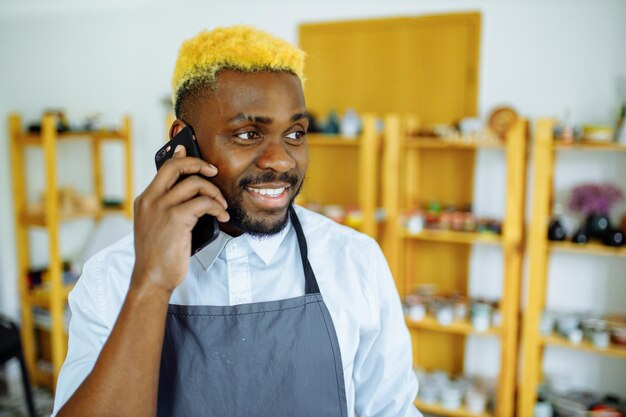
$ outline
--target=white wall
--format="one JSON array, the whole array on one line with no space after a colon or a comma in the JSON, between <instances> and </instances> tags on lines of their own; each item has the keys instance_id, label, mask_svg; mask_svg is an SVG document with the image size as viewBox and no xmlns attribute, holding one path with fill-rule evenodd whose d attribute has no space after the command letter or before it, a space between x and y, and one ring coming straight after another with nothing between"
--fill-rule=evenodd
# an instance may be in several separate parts
<instances>
[{"instance_id":1,"label":"white wall","mask_svg":"<svg viewBox=\"0 0 626 417\"><path fill-rule=\"evenodd\" d=\"M510 103L526 117L552 116L561 117L568 108L577 121L613 123L619 101L626 100L624 80L618 97L618 79L626 80L626 3L622 0L518 0L458 0L420 1L416 0L284 1L146 1L21 1L0 0L0 132L6 132L6 114L17 110L29 121L37 118L45 107L63 107L74 120L95 112L103 113L107 120L116 121L124 113L131 114L134 122L135 192L139 193L153 177L152 153L164 139L164 110L160 102L169 90L169 82L179 43L203 28L240 23L252 24L297 43L297 27L302 22L479 10L483 15L479 94L480 115L484 117L497 104ZM15 285L16 257L7 140L0 141L0 311L17 316L18 303ZM503 172L502 160L487 152L480 155L476 192L476 209L483 214L502 214L504 178L493 173ZM499 286L498 252L477 250L473 258L471 288L474 293L493 293ZM583 173L575 161L566 162L557 175L557 189L564 190L577 180L591 177L601 179L616 173L626 179L622 161L600 161ZM65 148L61 155L67 169L64 175L79 189L89 190L89 177L74 178L76 170L88 171L84 150ZM604 267L593 259L605 279L626 275L623 261ZM600 386L603 373L591 374L584 371L575 379L583 385ZM573 295L568 291L551 290L549 304L558 306ZM69 255L80 253L83 238L74 238L62 251ZM604 293L582 294L584 305L599 305ZM482 349L482 340L468 349L468 356L479 356L486 351L497 353L497 349ZM622 379L609 378L609 385L621 382L622 392L626 386L623 360L617 367ZM73 225L65 234L84 236L90 225ZM563 262L557 275L566 277L577 273L575 267ZM119 176L120 165L113 158L107 165L108 175ZM624 311L623 297L612 299L610 308ZM625 281L613 280L619 294L626 295ZM491 365L480 365L471 371L491 373ZM39 263L45 263L45 252L36 244ZM31 184L41 184L36 167ZM554 361L554 369L563 368L557 357Z\"/></svg>"}]
</instances>

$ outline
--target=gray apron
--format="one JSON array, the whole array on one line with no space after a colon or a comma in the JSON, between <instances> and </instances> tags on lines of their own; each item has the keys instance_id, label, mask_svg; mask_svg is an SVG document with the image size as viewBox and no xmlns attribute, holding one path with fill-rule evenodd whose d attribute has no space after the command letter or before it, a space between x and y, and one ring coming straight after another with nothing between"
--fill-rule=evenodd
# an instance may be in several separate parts
<instances>
[{"instance_id":1,"label":"gray apron","mask_svg":"<svg viewBox=\"0 0 626 417\"><path fill-rule=\"evenodd\" d=\"M296 232L305 276L305 296L275 301L228 306L195 306L169 305L161 360L157 417L194 417L198 416L233 417L344 417L348 415L340 350L332 319L320 293L315 276L308 260L306 241L295 211L291 206L290 218Z\"/></svg>"}]
</instances>

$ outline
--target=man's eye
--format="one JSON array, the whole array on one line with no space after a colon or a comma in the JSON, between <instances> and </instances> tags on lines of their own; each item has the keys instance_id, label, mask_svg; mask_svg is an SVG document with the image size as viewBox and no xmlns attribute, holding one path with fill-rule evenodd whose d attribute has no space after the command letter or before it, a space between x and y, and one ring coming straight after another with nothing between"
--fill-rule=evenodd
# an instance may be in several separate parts
<instances>
[{"instance_id":1,"label":"man's eye","mask_svg":"<svg viewBox=\"0 0 626 417\"><path fill-rule=\"evenodd\" d=\"M244 140L251 140L259 138L261 136L255 131L249 131L241 133L240 133L235 136L237 137Z\"/></svg>"},{"instance_id":2,"label":"man's eye","mask_svg":"<svg viewBox=\"0 0 626 417\"><path fill-rule=\"evenodd\" d=\"M296 140L300 140L303 139L306 134L306 132L301 130L300 131L296 131L289 134L285 137Z\"/></svg>"}]
</instances>

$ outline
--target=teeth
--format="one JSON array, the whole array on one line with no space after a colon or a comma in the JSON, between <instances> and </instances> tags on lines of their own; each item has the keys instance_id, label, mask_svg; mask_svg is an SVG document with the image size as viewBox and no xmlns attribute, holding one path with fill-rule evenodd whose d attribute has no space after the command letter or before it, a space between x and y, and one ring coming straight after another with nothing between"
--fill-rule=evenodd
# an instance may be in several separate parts
<instances>
[{"instance_id":1,"label":"teeth","mask_svg":"<svg viewBox=\"0 0 626 417\"><path fill-rule=\"evenodd\" d=\"M280 187L282 188L272 189L266 189L248 188L249 190L264 196L275 197L279 196L280 195L284 192L285 188L286 187Z\"/></svg>"}]
</instances>

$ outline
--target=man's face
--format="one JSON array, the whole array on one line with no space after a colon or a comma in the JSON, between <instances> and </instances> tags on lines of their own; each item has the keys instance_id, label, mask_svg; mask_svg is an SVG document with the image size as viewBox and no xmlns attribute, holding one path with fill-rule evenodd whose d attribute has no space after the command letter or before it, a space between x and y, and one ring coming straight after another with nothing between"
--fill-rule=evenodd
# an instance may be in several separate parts
<instances>
[{"instance_id":1,"label":"man's face","mask_svg":"<svg viewBox=\"0 0 626 417\"><path fill-rule=\"evenodd\" d=\"M216 89L208 99L201 100L195 112L194 120L189 120L195 131L203 158L217 167L220 173L211 180L221 191L228 204L228 209L231 219L228 224L221 226L225 231L234 235L244 232L263 236L277 233L285 226L289 207L300 190L308 164L308 148L306 142L308 123L302 86L297 76L284 72L266 72L244 73L224 69L216 76Z\"/></svg>"}]
</instances>

